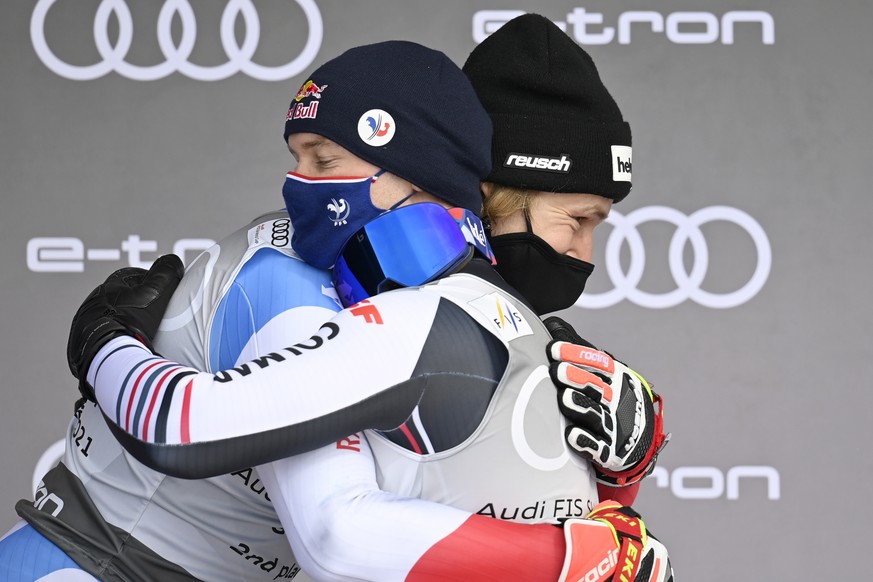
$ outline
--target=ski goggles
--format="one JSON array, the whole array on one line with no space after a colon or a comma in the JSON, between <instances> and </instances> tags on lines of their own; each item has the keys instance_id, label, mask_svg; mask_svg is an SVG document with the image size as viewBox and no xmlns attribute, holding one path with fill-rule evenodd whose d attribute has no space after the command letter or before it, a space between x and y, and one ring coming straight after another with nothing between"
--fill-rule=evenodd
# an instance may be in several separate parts
<instances>
[{"instance_id":1,"label":"ski goggles","mask_svg":"<svg viewBox=\"0 0 873 582\"><path fill-rule=\"evenodd\" d=\"M472 256L474 248L467 240L459 222L443 207L434 203L417 203L388 211L371 221L352 235L346 243L333 269L333 282L343 305L347 307L382 292L397 288L422 285L464 264Z\"/></svg>"}]
</instances>

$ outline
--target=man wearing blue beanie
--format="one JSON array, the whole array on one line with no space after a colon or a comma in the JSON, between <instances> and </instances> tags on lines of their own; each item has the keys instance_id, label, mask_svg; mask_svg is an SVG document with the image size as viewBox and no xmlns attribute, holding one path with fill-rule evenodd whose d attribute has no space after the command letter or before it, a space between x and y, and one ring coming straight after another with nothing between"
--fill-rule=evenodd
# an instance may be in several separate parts
<instances>
[{"instance_id":1,"label":"man wearing blue beanie","mask_svg":"<svg viewBox=\"0 0 873 582\"><path fill-rule=\"evenodd\" d=\"M263 215L229 236L192 262L153 345L169 358L218 371L292 344L342 309L329 272L346 237L393 204L395 195L413 202L442 199L469 212L473 224L481 204L479 182L490 170L490 122L462 71L442 53L411 42L394 41L354 48L323 65L292 95L284 131L299 162L282 190L294 221L283 210ZM28 523L0 544L0 573L13 575L6 550L30 558L24 566L41 565L34 578L53 571L76 570L75 577L89 572L102 580L207 580L211 582L284 579L311 580L294 557L279 518L252 460L237 464L223 474L206 479L182 479L145 465L121 447L94 402L79 402L64 461L46 475L41 496L66 500L65 510L57 514L55 505L23 500L16 509ZM415 501L401 506L410 512L398 529L427 531L435 504ZM165 419L167 410L146 407L136 418ZM198 461L186 461L187 470L209 470L211 454ZM487 524L474 537L491 540L489 530L502 524L482 517ZM168 381L164 386L172 392L184 390L184 383ZM550 527L548 540L562 543L559 529ZM379 573L357 572L361 579L379 580ZM419 554L393 547L406 560ZM214 461L234 451L231 443ZM79 445L87 428L88 449ZM382 503L392 508L391 496ZM552 561L559 568L562 555Z\"/></svg>"},{"instance_id":2,"label":"man wearing blue beanie","mask_svg":"<svg viewBox=\"0 0 873 582\"><path fill-rule=\"evenodd\" d=\"M377 201L386 182L406 189L412 203L421 199L421 193L436 196L451 205L479 214L481 209L480 181L491 169L491 122L464 73L442 53L410 41L390 41L351 49L317 69L292 99L285 123L284 140L310 143L298 135L318 135L345 150L345 158L355 157L369 164L373 180L373 202ZM314 182L301 174L321 173L322 169L300 163L303 152L288 144L298 161L297 171L288 174L283 193L295 227L291 245L304 261L319 268L331 268L343 242L361 226L386 209L371 205L369 181L354 186L322 180ZM326 205L336 198L336 206L328 212ZM356 190L360 195L350 200L349 191ZM323 228L329 219L333 226Z\"/></svg>"}]
</instances>

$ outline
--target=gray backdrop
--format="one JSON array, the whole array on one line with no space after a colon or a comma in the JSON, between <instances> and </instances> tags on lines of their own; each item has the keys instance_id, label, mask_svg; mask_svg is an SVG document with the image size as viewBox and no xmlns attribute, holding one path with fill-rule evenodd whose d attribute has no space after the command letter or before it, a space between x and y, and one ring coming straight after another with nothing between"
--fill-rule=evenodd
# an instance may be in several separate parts
<instances>
[{"instance_id":1,"label":"gray backdrop","mask_svg":"<svg viewBox=\"0 0 873 582\"><path fill-rule=\"evenodd\" d=\"M666 399L666 417L674 438L640 496L638 507L671 550L680 580L830 580L867 574L864 549L873 513L866 498L873 467L869 451L873 367L870 250L873 69L873 4L863 1L774 0L765 2L699 0L661 1L372 0L135 1L43 0L4 3L0 39L2 56L0 262L0 356L3 398L0 410L0 531L14 524L13 503L32 492L33 482L56 456L37 461L63 434L77 394L63 355L70 317L88 291L116 267L147 264L162 252L184 251L189 262L206 239L217 239L261 212L279 207L283 174L293 164L280 139L286 106L309 70L351 46L393 38L411 39L443 50L460 64L478 41L515 10L533 10L563 24L590 51L634 132L634 190L602 230L589 303L565 313L585 334L648 376Z\"/></svg>"}]
</instances>

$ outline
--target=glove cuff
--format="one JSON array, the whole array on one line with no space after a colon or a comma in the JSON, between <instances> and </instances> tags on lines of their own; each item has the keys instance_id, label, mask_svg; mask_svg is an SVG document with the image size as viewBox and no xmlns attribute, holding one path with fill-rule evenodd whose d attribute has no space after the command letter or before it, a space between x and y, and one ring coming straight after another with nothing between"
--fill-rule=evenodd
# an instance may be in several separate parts
<instances>
[{"instance_id":1,"label":"glove cuff","mask_svg":"<svg viewBox=\"0 0 873 582\"><path fill-rule=\"evenodd\" d=\"M83 343L83 347L75 363L71 362L70 366L74 376L79 380L79 391L84 398L91 401L96 401L94 390L87 380L89 369L94 358L101 348L112 340L119 337L132 337L144 344L146 348L154 353L154 349L146 336L137 330L123 325L110 317L102 317L96 324L88 337Z\"/></svg>"}]
</instances>

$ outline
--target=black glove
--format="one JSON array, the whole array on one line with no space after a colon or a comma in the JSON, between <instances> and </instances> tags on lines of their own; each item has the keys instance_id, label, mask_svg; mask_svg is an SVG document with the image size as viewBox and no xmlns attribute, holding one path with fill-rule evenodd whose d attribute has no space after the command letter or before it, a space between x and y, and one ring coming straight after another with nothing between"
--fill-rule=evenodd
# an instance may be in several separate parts
<instances>
[{"instance_id":1,"label":"black glove","mask_svg":"<svg viewBox=\"0 0 873 582\"><path fill-rule=\"evenodd\" d=\"M570 423L565 432L566 439L573 449L593 463L598 482L611 486L625 486L635 483L652 471L658 454L669 439L663 432L662 401L643 377L606 352L601 351L579 336L568 323L557 317L549 317L544 323L554 339L547 348L552 379L558 390L559 408Z\"/></svg>"},{"instance_id":2,"label":"black glove","mask_svg":"<svg viewBox=\"0 0 873 582\"><path fill-rule=\"evenodd\" d=\"M85 299L73 319L67 347L68 364L72 373L79 381L79 388L85 398L94 401L94 393L86 379L90 363L100 348L112 339L124 335L133 336L151 348L151 341L155 335L168 304L184 273L184 267L179 256L168 254L157 259L149 270L131 267L123 268L114 272Z\"/></svg>"}]
</instances>

